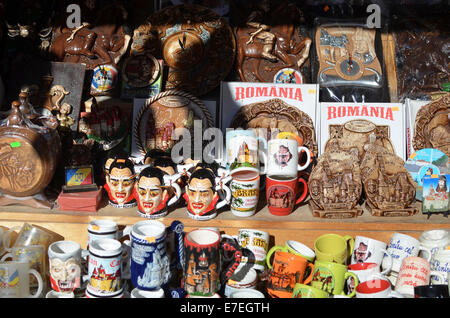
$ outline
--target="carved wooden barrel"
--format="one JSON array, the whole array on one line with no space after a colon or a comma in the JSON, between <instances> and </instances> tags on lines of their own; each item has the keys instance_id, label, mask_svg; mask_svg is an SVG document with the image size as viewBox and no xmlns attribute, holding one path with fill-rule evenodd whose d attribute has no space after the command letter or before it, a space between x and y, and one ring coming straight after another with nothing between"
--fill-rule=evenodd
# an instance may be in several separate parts
<instances>
[{"instance_id":1,"label":"carved wooden barrel","mask_svg":"<svg viewBox=\"0 0 450 318\"><path fill-rule=\"evenodd\" d=\"M35 124L25 117L23 113L19 110L20 103L16 101L12 103L12 111L9 117L5 121L4 125L0 126L0 192L17 197L22 197L31 196L41 192L50 182L53 177L61 151L61 144L58 132L53 129Z\"/></svg>"}]
</instances>

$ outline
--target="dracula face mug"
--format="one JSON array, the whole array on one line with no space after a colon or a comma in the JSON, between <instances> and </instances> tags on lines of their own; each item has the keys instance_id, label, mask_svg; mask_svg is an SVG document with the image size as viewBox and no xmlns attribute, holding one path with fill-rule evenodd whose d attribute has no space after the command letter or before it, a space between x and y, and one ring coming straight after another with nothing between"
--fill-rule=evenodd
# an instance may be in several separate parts
<instances>
[{"instance_id":1,"label":"dracula face mug","mask_svg":"<svg viewBox=\"0 0 450 318\"><path fill-rule=\"evenodd\" d=\"M231 191L226 185L220 184L216 185L216 177L212 171L208 169L202 168L193 172L190 177L186 187L186 191L183 196L187 203L187 208L188 216L196 220L208 220L214 218L217 214L217 210L229 203L231 198ZM219 195L219 191L224 191L225 196L221 201Z\"/></svg>"},{"instance_id":2,"label":"dracula face mug","mask_svg":"<svg viewBox=\"0 0 450 318\"><path fill-rule=\"evenodd\" d=\"M81 247L77 242L71 241L58 241L51 244L48 249L50 280L52 289L58 292L65 292L70 293L75 289L80 287L81 273Z\"/></svg>"},{"instance_id":3,"label":"dracula face mug","mask_svg":"<svg viewBox=\"0 0 450 318\"><path fill-rule=\"evenodd\" d=\"M315 266L302 257L294 254L280 251L276 251L274 256L273 263L270 265L271 271L269 275L269 279L267 285L267 291L272 298L292 298L294 288L297 283L307 285L312 281L313 273Z\"/></svg>"},{"instance_id":4,"label":"dracula face mug","mask_svg":"<svg viewBox=\"0 0 450 318\"><path fill-rule=\"evenodd\" d=\"M278 176L266 176L266 197L268 209L271 214L282 216L291 214L296 206L304 200L308 193L308 189L306 181L302 178L294 178Z\"/></svg>"},{"instance_id":5,"label":"dracula face mug","mask_svg":"<svg viewBox=\"0 0 450 318\"><path fill-rule=\"evenodd\" d=\"M137 206L136 195L134 185L136 177L132 161L128 159L115 159L111 164L109 168L108 173L106 176L106 183L104 187L108 194L109 198L109 204L114 207L121 208L127 208Z\"/></svg>"},{"instance_id":6,"label":"dracula face mug","mask_svg":"<svg viewBox=\"0 0 450 318\"><path fill-rule=\"evenodd\" d=\"M383 242L370 238L362 236L356 236L351 260L351 264L366 263L370 263L372 262L381 265L384 257L387 257L387 261L389 261L389 264L392 264L392 258L390 254L386 251L387 245ZM384 269L382 275L386 274L391 269L388 267Z\"/></svg>"},{"instance_id":7,"label":"dracula face mug","mask_svg":"<svg viewBox=\"0 0 450 318\"><path fill-rule=\"evenodd\" d=\"M316 239L314 244L316 256L316 260L320 261L335 262L341 264L348 264L347 262L352 253L354 245L354 238L348 235L342 236L335 234L324 234Z\"/></svg>"},{"instance_id":8,"label":"dracula face mug","mask_svg":"<svg viewBox=\"0 0 450 318\"><path fill-rule=\"evenodd\" d=\"M311 286L320 289L324 290L331 294L336 295L346 295L344 289L346 280L352 277L355 282L355 286L358 286L359 282L357 275L353 273L348 271L347 266L341 264L330 262L320 261L316 260L314 263L314 273L313 271ZM347 294L348 297L353 297L355 294L355 289Z\"/></svg>"},{"instance_id":9,"label":"dracula face mug","mask_svg":"<svg viewBox=\"0 0 450 318\"><path fill-rule=\"evenodd\" d=\"M170 176L159 169L154 167L146 167L139 175L135 185L138 199L138 211L141 216L152 219L166 216L168 212L168 208L176 203L181 197L181 190L178 184L175 182L181 175L177 174Z\"/></svg>"},{"instance_id":10,"label":"dracula face mug","mask_svg":"<svg viewBox=\"0 0 450 318\"><path fill-rule=\"evenodd\" d=\"M44 287L44 284L41 275L35 270L31 268L29 262L6 261L8 262L0 262L0 298L35 298L40 297ZM37 282L37 289L34 294L30 294L30 275L34 276Z\"/></svg>"},{"instance_id":11,"label":"dracula face mug","mask_svg":"<svg viewBox=\"0 0 450 318\"><path fill-rule=\"evenodd\" d=\"M423 247L418 240L411 236L400 233L394 233L387 248L387 254L391 256L391 259L386 255L383 259L382 264L382 269L385 270L391 266L391 272L395 272L394 276L399 272L403 259L410 256L418 256L421 250L425 250L428 254L427 261L429 262L431 258L431 251L427 248ZM391 260L392 258L392 263L390 263Z\"/></svg>"},{"instance_id":12,"label":"dracula face mug","mask_svg":"<svg viewBox=\"0 0 450 318\"><path fill-rule=\"evenodd\" d=\"M306 169L309 165L311 160L310 155L310 151L306 147L300 146L296 140L290 139L273 139L268 142L268 149L266 173L267 176L280 176L288 178L294 178L298 176L298 172ZM299 163L299 157L302 152L305 152L307 157L305 164L301 165Z\"/></svg>"}]
</instances>

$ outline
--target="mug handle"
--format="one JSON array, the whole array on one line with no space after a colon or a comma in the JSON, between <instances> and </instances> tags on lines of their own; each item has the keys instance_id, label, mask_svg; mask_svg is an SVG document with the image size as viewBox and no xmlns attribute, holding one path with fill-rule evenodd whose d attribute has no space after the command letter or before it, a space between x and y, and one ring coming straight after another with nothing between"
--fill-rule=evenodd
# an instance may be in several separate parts
<instances>
[{"instance_id":1,"label":"mug handle","mask_svg":"<svg viewBox=\"0 0 450 318\"><path fill-rule=\"evenodd\" d=\"M304 186L304 191L301 196L297 199L295 203L296 205L304 201L306 197L308 194L308 187L307 183L302 177L298 178L298 182L303 184Z\"/></svg>"},{"instance_id":2,"label":"mug handle","mask_svg":"<svg viewBox=\"0 0 450 318\"><path fill-rule=\"evenodd\" d=\"M266 139L260 136L258 136L256 141L262 141L264 148L262 149L260 149L258 145L258 158L260 167L260 171L259 174L262 175L266 174L266 172L268 160L267 152L268 148L268 143ZM262 162L264 162L263 167L262 169L261 166L261 162ZM261 158L263 158L263 160L261 161ZM258 143L259 146L259 142Z\"/></svg>"},{"instance_id":3,"label":"mug handle","mask_svg":"<svg viewBox=\"0 0 450 318\"><path fill-rule=\"evenodd\" d=\"M280 250L284 252L288 252L287 248L284 246L274 246L267 252L266 259L266 263L269 269L272 269L272 265L271 265L270 261L272 254L276 252L278 250Z\"/></svg>"},{"instance_id":4,"label":"mug handle","mask_svg":"<svg viewBox=\"0 0 450 318\"><path fill-rule=\"evenodd\" d=\"M222 184L221 186L220 184L216 186L216 191L220 190L220 189L224 190L226 194L224 199L216 204L216 209L220 209L221 208L230 202L231 198L231 191L229 187L225 185Z\"/></svg>"},{"instance_id":5,"label":"mug handle","mask_svg":"<svg viewBox=\"0 0 450 318\"><path fill-rule=\"evenodd\" d=\"M11 258L11 260L13 260L13 256L12 253L8 252L10 253L7 253L4 255L3 256L0 260L0 262L2 262L9 258Z\"/></svg>"},{"instance_id":6,"label":"mug handle","mask_svg":"<svg viewBox=\"0 0 450 318\"><path fill-rule=\"evenodd\" d=\"M29 269L28 273L36 277L38 284L38 288L35 294L30 295L30 298L38 298L42 292L43 290L43 281L41 276L38 271L37 271L34 269Z\"/></svg>"},{"instance_id":7,"label":"mug handle","mask_svg":"<svg viewBox=\"0 0 450 318\"><path fill-rule=\"evenodd\" d=\"M421 249L422 250L427 252L427 259L426 257L427 262L430 262L432 256L432 252L431 249L425 247L421 245L419 247L419 253Z\"/></svg>"},{"instance_id":8,"label":"mug handle","mask_svg":"<svg viewBox=\"0 0 450 318\"><path fill-rule=\"evenodd\" d=\"M168 201L167 205L170 206L176 203L181 197L181 189L179 185L175 182L176 183L172 183L170 186L175 189L175 195Z\"/></svg>"},{"instance_id":9,"label":"mug handle","mask_svg":"<svg viewBox=\"0 0 450 318\"><path fill-rule=\"evenodd\" d=\"M297 166L297 170L300 171L304 170L310 165L311 161L311 155L309 149L303 146L299 146L298 149L298 153L300 157L301 152L306 152L307 158L306 162L302 167L299 163Z\"/></svg>"},{"instance_id":10,"label":"mug handle","mask_svg":"<svg viewBox=\"0 0 450 318\"><path fill-rule=\"evenodd\" d=\"M5 232L2 239L4 248L7 252L11 252L12 250L10 244L11 243L10 236L11 233L16 230L19 230L23 227L19 226L16 226L12 227Z\"/></svg>"},{"instance_id":11,"label":"mug handle","mask_svg":"<svg viewBox=\"0 0 450 318\"><path fill-rule=\"evenodd\" d=\"M443 272L435 271L431 271L430 274L430 285L431 283L431 276L435 276L438 277L438 282L441 284L445 284L445 278L444 274L441 273Z\"/></svg>"},{"instance_id":12,"label":"mug handle","mask_svg":"<svg viewBox=\"0 0 450 318\"><path fill-rule=\"evenodd\" d=\"M354 239L353 237L349 235L345 235L344 237L343 235L344 240L346 241L349 248L347 250L347 257L346 262L348 258L352 256L354 247ZM356 289L356 284L355 287Z\"/></svg>"},{"instance_id":13,"label":"mug handle","mask_svg":"<svg viewBox=\"0 0 450 318\"><path fill-rule=\"evenodd\" d=\"M392 255L387 252L387 250L383 249L384 254L385 253L383 258L383 260L385 256L386 257L389 259L389 266L381 272L381 275L386 275L391 269L393 264L393 260Z\"/></svg>"},{"instance_id":14,"label":"mug handle","mask_svg":"<svg viewBox=\"0 0 450 318\"><path fill-rule=\"evenodd\" d=\"M310 273L308 277L304 279L303 283L301 283L307 285L311 283L313 276L314 268L314 264L310 262L309 261L307 267L311 268L310 269Z\"/></svg>"},{"instance_id":15,"label":"mug handle","mask_svg":"<svg viewBox=\"0 0 450 318\"><path fill-rule=\"evenodd\" d=\"M356 288L359 284L359 280L357 276L357 275L352 272L346 272L344 275L344 281L347 281L350 276L354 278L354 282L355 282L354 288L350 294L346 295L346 296L350 297L354 297L356 293ZM344 293L343 295L345 295Z\"/></svg>"}]
</instances>

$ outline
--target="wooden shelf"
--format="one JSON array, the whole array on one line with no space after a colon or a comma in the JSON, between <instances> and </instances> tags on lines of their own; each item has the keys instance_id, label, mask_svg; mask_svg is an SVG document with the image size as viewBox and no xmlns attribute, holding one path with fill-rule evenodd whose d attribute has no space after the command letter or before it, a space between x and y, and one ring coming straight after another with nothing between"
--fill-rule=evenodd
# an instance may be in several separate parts
<instances>
[{"instance_id":1,"label":"wooden shelf","mask_svg":"<svg viewBox=\"0 0 450 318\"><path fill-rule=\"evenodd\" d=\"M348 219L325 219L313 217L309 205L305 203L297 208L293 213L287 216L277 216L270 214L266 206L261 207L254 216L243 218L236 217L228 210L220 211L216 218L206 221L191 220L187 215L185 206L178 208L170 212L166 217L158 219L168 226L174 220L182 221L187 231L200 227L218 227L222 232L232 235L237 234L239 229L252 228L267 231L271 237L271 244L283 245L286 240L297 240L313 248L314 240L321 235L328 233L347 234L352 236L361 235L377 239L387 243L394 232L401 232L418 238L423 231L434 229L450 229L450 220L441 214L433 215L429 218L419 212L415 215L407 217L374 217L367 210L359 217ZM106 205L96 212L62 211L56 208L51 210L39 209L11 205L2 207L0 214L0 225L5 227L20 226L26 222L42 226L61 235L67 240L73 240L85 247L87 242L87 227L90 221L97 219L112 219L120 225L132 225L145 219L138 215L136 208L118 209Z\"/></svg>"}]
</instances>

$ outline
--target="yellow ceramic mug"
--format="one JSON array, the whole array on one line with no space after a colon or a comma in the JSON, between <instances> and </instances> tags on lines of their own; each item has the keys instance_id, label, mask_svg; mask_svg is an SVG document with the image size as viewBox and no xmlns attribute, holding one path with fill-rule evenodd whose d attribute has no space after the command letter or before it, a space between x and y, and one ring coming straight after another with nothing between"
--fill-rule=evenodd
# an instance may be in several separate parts
<instances>
[{"instance_id":1,"label":"yellow ceramic mug","mask_svg":"<svg viewBox=\"0 0 450 318\"><path fill-rule=\"evenodd\" d=\"M354 238L348 235L342 236L335 234L325 234L316 239L314 245L316 256L316 261L322 261L333 262L341 264L347 264L348 260L352 253L354 245Z\"/></svg>"}]
</instances>

